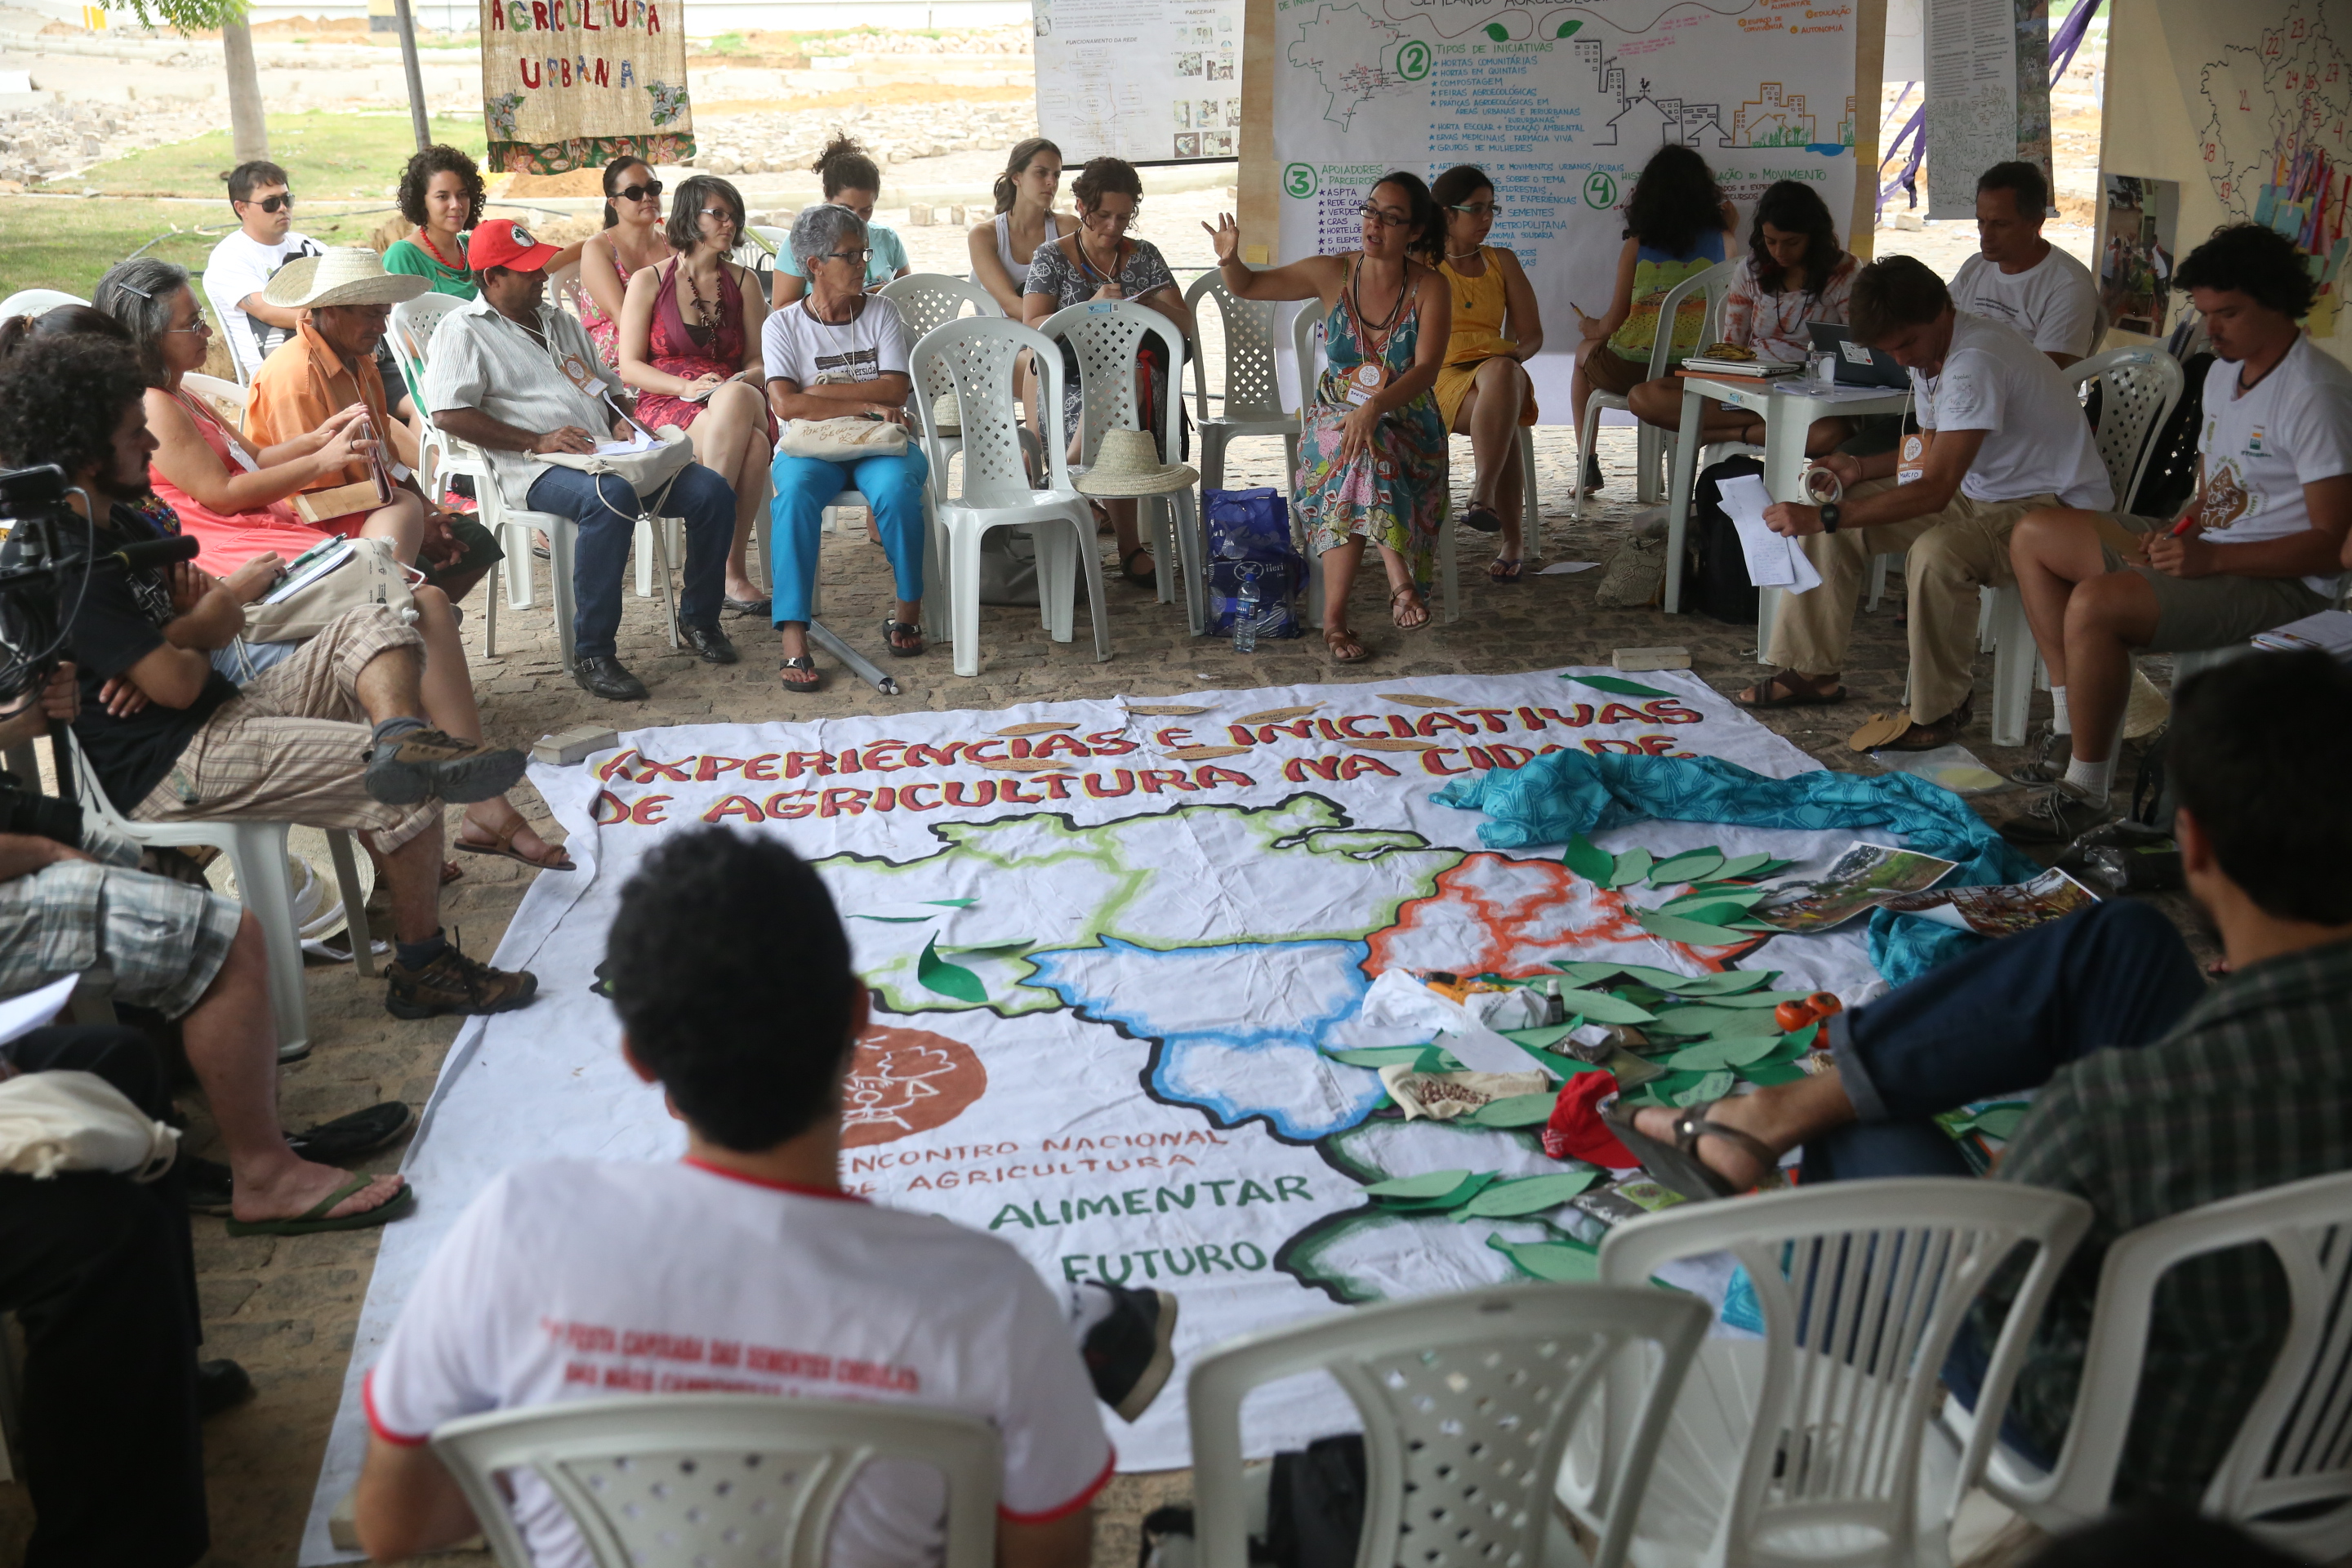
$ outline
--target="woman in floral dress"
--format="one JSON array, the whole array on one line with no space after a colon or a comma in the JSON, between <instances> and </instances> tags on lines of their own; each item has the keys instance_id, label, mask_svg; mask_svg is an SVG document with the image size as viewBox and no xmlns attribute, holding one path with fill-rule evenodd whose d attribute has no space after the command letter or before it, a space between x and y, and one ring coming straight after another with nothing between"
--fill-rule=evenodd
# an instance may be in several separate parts
<instances>
[{"instance_id":1,"label":"woman in floral dress","mask_svg":"<svg viewBox=\"0 0 2352 1568\"><path fill-rule=\"evenodd\" d=\"M1267 300L1318 299L1324 308L1327 367L1307 414L1293 492L1324 570L1324 641L1335 663L1360 662L1370 652L1348 626L1348 598L1368 541L1378 546L1389 583L1392 620L1404 631L1423 630L1431 622L1424 592L1447 500L1446 431L1432 392L1445 357L1451 328L1451 292L1432 264L1444 228L1426 186L1417 176L1399 171L1378 182L1363 205L1360 251L1312 258L1260 273L1238 260L1240 234L1230 214L1211 231L1223 284L1236 298Z\"/></svg>"}]
</instances>

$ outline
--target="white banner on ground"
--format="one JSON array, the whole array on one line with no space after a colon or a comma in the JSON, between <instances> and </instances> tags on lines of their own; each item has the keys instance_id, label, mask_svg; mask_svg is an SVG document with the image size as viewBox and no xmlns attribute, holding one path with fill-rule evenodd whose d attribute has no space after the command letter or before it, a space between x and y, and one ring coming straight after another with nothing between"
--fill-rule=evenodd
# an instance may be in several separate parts
<instances>
[{"instance_id":1,"label":"white banner on ground","mask_svg":"<svg viewBox=\"0 0 2352 1568\"><path fill-rule=\"evenodd\" d=\"M1277 0L1274 147L1282 188L1279 260L1359 247L1360 204L1381 174L1400 168L1431 177L1457 163L1476 163L1496 182L1498 215L1490 243L1513 249L1528 269L1549 345L1531 363L1545 423L1570 423L1567 392L1579 309L1596 318L1607 312L1623 236L1623 207L1643 164L1666 142L1698 150L1739 209L1741 245L1755 199L1775 180L1814 182L1843 237L1855 187L1855 27L1852 0L1734 0L1701 7L1637 0L1432 6L1426 0Z\"/></svg>"},{"instance_id":2,"label":"white banner on ground","mask_svg":"<svg viewBox=\"0 0 2352 1568\"><path fill-rule=\"evenodd\" d=\"M1057 142L1071 171L1096 156L1114 155L1136 163L1232 159L1237 155L1241 120L1240 68L1244 0L1164 0L1142 5L1131 0L1034 0L1036 107L1041 133Z\"/></svg>"},{"instance_id":3,"label":"white banner on ground","mask_svg":"<svg viewBox=\"0 0 2352 1568\"><path fill-rule=\"evenodd\" d=\"M1356 1019L1375 977L1391 970L1538 974L1554 956L1609 957L1697 974L1720 966L1780 970L1785 988L1856 994L1875 979L1856 931L1702 950L1653 937L1629 917L1627 898L1571 876L1557 848L1482 849L1479 815L1432 803L1444 779L1559 750L1717 756L1774 777L1817 765L1686 672L1622 676L1587 670L1328 686L636 731L582 766L532 772L583 868L534 882L496 956L541 978L534 1005L467 1027L448 1058L405 1166L422 1198L418 1214L384 1233L301 1562L337 1561L323 1521L353 1479L365 1439L357 1391L417 1272L451 1220L492 1176L517 1163L555 1158L667 1160L682 1152L680 1128L620 1060L614 1013L590 988L623 883L667 836L708 822L782 837L821 867L877 1005L854 1077L842 1178L868 1199L945 1215L1012 1243L1052 1282L1099 1279L1172 1290L1181 1301L1177 1376L1140 1423L1115 1431L1122 1468L1148 1471L1188 1464L1182 1381L1195 1353L1237 1334L1370 1300L1489 1285L1516 1276L1491 1241L1545 1238L1544 1217L1470 1222L1377 1214L1361 1189L1374 1180L1460 1167L1519 1174L1554 1169L1533 1131L1509 1131L1381 1115L1378 1074L1323 1053L1372 1041ZM1605 848L1756 850L1825 866L1853 837L1646 821L1597 837ZM1335 1386L1252 1403L1250 1449L1264 1454L1353 1424Z\"/></svg>"}]
</instances>

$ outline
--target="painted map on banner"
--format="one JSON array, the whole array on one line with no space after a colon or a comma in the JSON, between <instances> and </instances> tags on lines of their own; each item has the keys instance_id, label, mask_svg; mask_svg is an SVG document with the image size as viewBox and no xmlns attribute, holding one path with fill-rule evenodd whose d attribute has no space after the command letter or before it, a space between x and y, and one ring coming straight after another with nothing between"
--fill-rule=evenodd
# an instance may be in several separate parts
<instances>
[{"instance_id":1,"label":"painted map on banner","mask_svg":"<svg viewBox=\"0 0 2352 1568\"><path fill-rule=\"evenodd\" d=\"M1699 150L1745 217L1766 185L1785 178L1815 183L1843 232L1854 194L1854 37L1853 0L1722 0L1706 6L1656 0L1432 5L1426 0L1277 0L1274 144L1281 170L1280 260L1359 247L1359 206L1380 174L1400 167L1432 176L1458 163L1475 163L1496 180L1499 214L1491 242L1515 250L1531 278L1551 349L1536 364L1554 371L1564 395L1543 398L1547 420L1566 422L1567 348L1575 342L1573 303L1595 317L1606 312L1623 232L1622 209L1643 163L1670 141Z\"/></svg>"},{"instance_id":2,"label":"painted map on banner","mask_svg":"<svg viewBox=\"0 0 2352 1568\"><path fill-rule=\"evenodd\" d=\"M1141 5L1131 0L1034 0L1037 111L1041 133L1055 141L1071 168L1097 156L1113 155L1137 163L1231 159L1237 155L1241 114L1239 71L1244 0L1167 0Z\"/></svg>"},{"instance_id":3,"label":"painted map on banner","mask_svg":"<svg viewBox=\"0 0 2352 1568\"><path fill-rule=\"evenodd\" d=\"M385 1230L303 1561L330 1562L324 1512L351 1483L362 1444L356 1392L411 1282L452 1218L500 1170L542 1158L669 1159L683 1148L678 1127L620 1061L616 1019L590 986L623 882L665 836L708 822L782 837L818 865L845 919L877 1007L853 1070L842 1176L872 1201L942 1215L1017 1247L1048 1281L1107 1279L1173 1290L1181 1302L1176 1378L1138 1425L1114 1427L1122 1468L1156 1470L1189 1463L1181 1380L1197 1352L1241 1332L1380 1300L1522 1279L1503 1246L1559 1238L1562 1213L1472 1218L1381 1211L1363 1190L1377 1180L1457 1169L1514 1176L1588 1169L1546 1157L1535 1128L1397 1119L1375 1068L1334 1056L1366 1042L1363 999L1388 970L1543 974L1553 959L1612 958L1696 975L1728 967L1780 971L1781 988L1862 996L1875 981L1859 928L1805 938L1742 933L1732 946L1691 946L1650 933L1633 916L1674 889L1600 887L1568 869L1558 847L1491 852L1479 845L1480 816L1429 799L1446 779L1561 750L1719 757L1777 778L1817 765L1686 672L1641 677L1580 671L1353 684L635 732L581 767L533 771L583 871L534 882L496 958L541 977L534 1006L467 1026L453 1049L405 1167L424 1198L417 1216ZM1603 847L1761 853L1822 868L1853 847L1853 836L1650 821L1597 836ZM1249 1408L1251 1449L1262 1453L1352 1425L1338 1389L1318 1386Z\"/></svg>"},{"instance_id":4,"label":"painted map on banner","mask_svg":"<svg viewBox=\"0 0 2352 1568\"><path fill-rule=\"evenodd\" d=\"M690 163L696 151L688 95L683 0L481 0L479 22L488 171L542 174L596 168L625 153L667 166Z\"/></svg>"}]
</instances>

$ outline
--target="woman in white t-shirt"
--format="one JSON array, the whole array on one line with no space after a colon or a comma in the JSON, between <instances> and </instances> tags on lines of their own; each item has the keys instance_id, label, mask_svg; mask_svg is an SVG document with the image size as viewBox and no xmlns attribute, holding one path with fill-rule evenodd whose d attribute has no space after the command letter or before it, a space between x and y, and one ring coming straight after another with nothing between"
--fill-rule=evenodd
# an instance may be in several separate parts
<instances>
[{"instance_id":1,"label":"woman in white t-shirt","mask_svg":"<svg viewBox=\"0 0 2352 1568\"><path fill-rule=\"evenodd\" d=\"M788 243L808 279L808 293L768 317L761 338L770 407L782 421L820 420L862 416L903 426L909 386L908 333L893 301L863 292L869 247L866 224L847 207L824 204L803 210L792 227ZM773 465L772 616L782 643L780 679L788 691L813 692L822 684L806 642L823 511L834 496L852 487L866 497L896 580L897 604L883 624L883 637L892 656L914 657L925 649L919 625L925 529L922 497L928 465L919 448L909 443L901 451L844 462L799 458L779 451Z\"/></svg>"}]
</instances>

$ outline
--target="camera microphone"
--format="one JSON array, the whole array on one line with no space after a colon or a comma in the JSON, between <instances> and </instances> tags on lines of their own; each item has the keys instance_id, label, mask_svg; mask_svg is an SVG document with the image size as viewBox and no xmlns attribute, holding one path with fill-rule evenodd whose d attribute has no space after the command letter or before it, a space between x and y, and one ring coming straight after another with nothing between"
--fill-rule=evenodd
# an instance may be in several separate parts
<instances>
[{"instance_id":1,"label":"camera microphone","mask_svg":"<svg viewBox=\"0 0 2352 1568\"><path fill-rule=\"evenodd\" d=\"M118 564L127 569L145 569L194 559L200 553L200 542L193 536L179 535L129 543L100 558L103 562Z\"/></svg>"}]
</instances>

